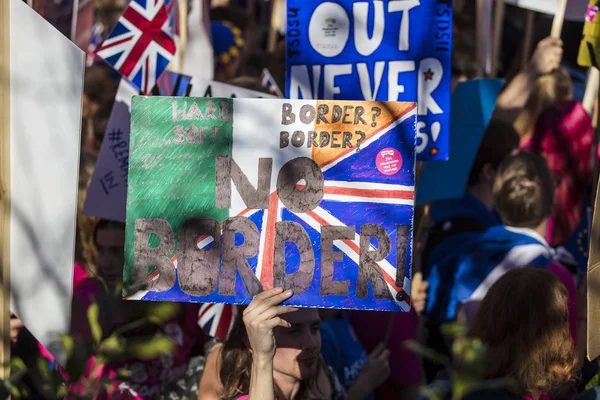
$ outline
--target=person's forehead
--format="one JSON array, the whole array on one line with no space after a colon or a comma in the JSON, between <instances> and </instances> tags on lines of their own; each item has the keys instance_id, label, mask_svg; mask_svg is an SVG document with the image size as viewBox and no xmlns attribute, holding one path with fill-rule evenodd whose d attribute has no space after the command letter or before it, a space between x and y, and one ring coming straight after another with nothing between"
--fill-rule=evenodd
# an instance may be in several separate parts
<instances>
[{"instance_id":1,"label":"person's forehead","mask_svg":"<svg viewBox=\"0 0 600 400\"><path fill-rule=\"evenodd\" d=\"M283 317L292 324L310 324L321 321L319 317L318 310L316 309L302 308L295 312L287 314Z\"/></svg>"}]
</instances>

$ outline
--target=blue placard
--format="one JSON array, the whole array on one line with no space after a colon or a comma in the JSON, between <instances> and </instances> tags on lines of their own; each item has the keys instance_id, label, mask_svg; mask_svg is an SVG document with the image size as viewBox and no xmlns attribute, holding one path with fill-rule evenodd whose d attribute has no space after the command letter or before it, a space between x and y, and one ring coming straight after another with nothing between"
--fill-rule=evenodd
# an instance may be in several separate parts
<instances>
[{"instance_id":1,"label":"blue placard","mask_svg":"<svg viewBox=\"0 0 600 400\"><path fill-rule=\"evenodd\" d=\"M293 99L319 99L409 101L418 103L417 144L417 160L447 160L449 156L452 24L452 0L398 0L364 1L344 0L324 1L287 0L287 67L286 90L287 97Z\"/></svg>"},{"instance_id":2,"label":"blue placard","mask_svg":"<svg viewBox=\"0 0 600 400\"><path fill-rule=\"evenodd\" d=\"M434 161L425 164L419 180L416 197L416 204L420 205L444 199L459 198L464 195L470 172L486 129L491 120L497 99L505 82L499 79L478 79L460 83L457 87L452 98L452 112L451 127L452 135L449 146L452 155L449 161L442 162Z\"/></svg>"}]
</instances>

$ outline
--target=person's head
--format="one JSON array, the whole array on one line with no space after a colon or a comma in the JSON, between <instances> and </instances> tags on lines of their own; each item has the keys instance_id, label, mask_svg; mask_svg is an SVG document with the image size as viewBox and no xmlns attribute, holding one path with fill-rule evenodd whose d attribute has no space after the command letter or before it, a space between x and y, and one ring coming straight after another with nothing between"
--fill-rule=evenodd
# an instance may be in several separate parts
<instances>
[{"instance_id":1,"label":"person's head","mask_svg":"<svg viewBox=\"0 0 600 400\"><path fill-rule=\"evenodd\" d=\"M303 308L295 312L280 316L293 326L289 328L276 327L274 334L277 347L273 361L275 385L280 379L301 381L301 388L299 394L306 393L318 394L320 391L316 381L321 367L320 358L321 339L320 334L320 320L318 310L314 309ZM228 339L223 347L220 377L223 388L222 397L227 399L239 397L241 391L247 394L250 382L250 377L252 365L252 354L243 320L243 314L240 310ZM280 390L276 387L276 392Z\"/></svg>"},{"instance_id":2,"label":"person's head","mask_svg":"<svg viewBox=\"0 0 600 400\"><path fill-rule=\"evenodd\" d=\"M504 221L509 226L541 230L545 229L546 224L553 211L553 201L554 183L552 175L544 158L535 154L523 152L510 156L499 166L493 189L494 202Z\"/></svg>"},{"instance_id":3,"label":"person's head","mask_svg":"<svg viewBox=\"0 0 600 400\"><path fill-rule=\"evenodd\" d=\"M556 276L545 270L537 268L519 268L506 273L492 286L483 300L469 331L469 336L480 339L488 348L487 379L512 378L513 382L512 389L520 396L546 394L572 380L576 364L568 322L568 305L567 292L564 286Z\"/></svg>"},{"instance_id":4,"label":"person's head","mask_svg":"<svg viewBox=\"0 0 600 400\"><path fill-rule=\"evenodd\" d=\"M551 245L555 246L564 245L569 239L580 222L583 208L591 178L594 142L594 132L591 119L580 103L573 101L566 101L557 104L543 112L536 123L532 139L526 150L542 155L547 161L556 183L554 194L555 204L555 215L553 227L549 240Z\"/></svg>"},{"instance_id":5,"label":"person's head","mask_svg":"<svg viewBox=\"0 0 600 400\"><path fill-rule=\"evenodd\" d=\"M211 24L211 33L213 40L213 46L215 70L214 76L216 81L223 82L227 82L237 76L240 60L245 43L243 38L241 29L226 21L216 21Z\"/></svg>"},{"instance_id":6,"label":"person's head","mask_svg":"<svg viewBox=\"0 0 600 400\"><path fill-rule=\"evenodd\" d=\"M123 279L124 257L125 233L125 224L116 221L104 220L100 220L96 227L94 235L94 240L98 253L98 273L108 284L115 285L122 283Z\"/></svg>"},{"instance_id":7,"label":"person's head","mask_svg":"<svg viewBox=\"0 0 600 400\"><path fill-rule=\"evenodd\" d=\"M518 147L519 139L517 134L512 125L501 120L492 119L486 129L471 169L467 184L467 189L479 197L482 201L486 198L490 199L488 206L492 207L491 200L491 195L497 169L502 161L506 158Z\"/></svg>"},{"instance_id":8,"label":"person's head","mask_svg":"<svg viewBox=\"0 0 600 400\"><path fill-rule=\"evenodd\" d=\"M82 117L85 119L92 119L97 111L104 102L114 99L116 92L116 84L110 77L105 66L93 66L87 68L85 72L84 83L82 113Z\"/></svg>"},{"instance_id":9,"label":"person's head","mask_svg":"<svg viewBox=\"0 0 600 400\"><path fill-rule=\"evenodd\" d=\"M96 161L96 157L88 153L82 153L80 160L78 192L77 217L76 239L75 250L75 261L79 262L89 272L93 272L96 266L97 260L97 254L94 242L94 232L98 219L87 215L83 214L83 209Z\"/></svg>"},{"instance_id":10,"label":"person's head","mask_svg":"<svg viewBox=\"0 0 600 400\"><path fill-rule=\"evenodd\" d=\"M470 36L466 35L462 32L457 32L453 39L452 64L452 78L451 89L453 93L459 83L464 82L468 80L475 79L479 73L476 61L474 55L474 43L469 40Z\"/></svg>"},{"instance_id":11,"label":"person's head","mask_svg":"<svg viewBox=\"0 0 600 400\"><path fill-rule=\"evenodd\" d=\"M96 152L99 153L101 146L108 124L114 103L114 101L106 101L100 105L95 114L93 120L94 137L94 141L93 146Z\"/></svg>"}]
</instances>

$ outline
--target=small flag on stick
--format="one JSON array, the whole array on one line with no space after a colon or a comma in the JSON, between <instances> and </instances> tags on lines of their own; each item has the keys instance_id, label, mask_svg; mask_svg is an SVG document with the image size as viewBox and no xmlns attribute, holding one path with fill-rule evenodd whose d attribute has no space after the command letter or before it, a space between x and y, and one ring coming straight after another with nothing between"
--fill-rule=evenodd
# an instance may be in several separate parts
<instances>
[{"instance_id":1,"label":"small flag on stick","mask_svg":"<svg viewBox=\"0 0 600 400\"><path fill-rule=\"evenodd\" d=\"M95 54L103 59L117 70L142 92L146 94L150 93L160 75L164 72L176 53L176 46L173 38L174 28L171 13L175 0L132 0L113 30Z\"/></svg>"}]
</instances>

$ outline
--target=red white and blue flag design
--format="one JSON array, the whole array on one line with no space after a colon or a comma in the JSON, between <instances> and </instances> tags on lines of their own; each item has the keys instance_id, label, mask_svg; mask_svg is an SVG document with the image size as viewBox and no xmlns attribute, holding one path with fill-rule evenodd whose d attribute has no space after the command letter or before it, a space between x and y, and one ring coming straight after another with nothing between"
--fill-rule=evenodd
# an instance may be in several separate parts
<instances>
[{"instance_id":1,"label":"red white and blue flag design","mask_svg":"<svg viewBox=\"0 0 600 400\"><path fill-rule=\"evenodd\" d=\"M97 56L103 59L117 70L125 77L138 89L145 94L149 94L155 85L158 78L166 69L176 52L176 45L174 39L174 20L172 13L176 0L132 0L118 21L114 29L96 52Z\"/></svg>"},{"instance_id":2,"label":"red white and blue flag design","mask_svg":"<svg viewBox=\"0 0 600 400\"><path fill-rule=\"evenodd\" d=\"M410 307L410 290L412 255L412 230L414 207L414 182L416 109L414 103L391 103L381 106L383 112L376 126L369 123L362 127L364 136L359 148L309 148L305 145L282 150L280 146L281 114L271 113L269 118L261 107L267 107L267 101L256 102L234 99L232 157L252 183L258 180L257 160L275 151L288 152L278 157L273 153L273 170L269 205L267 209L248 209L232 184L230 216L244 216L256 225L260 233L259 253L247 261L264 289L272 288L274 280L275 227L277 221L292 221L301 225L307 233L314 249L315 267L312 283L308 289L293 296L293 305L311 305L325 308L370 309L393 311L408 311ZM370 284L367 299L354 296L329 296L320 294L321 276L321 227L326 226L355 226L354 238L333 241L334 251L342 253L342 260L335 263L334 280L349 281L349 293L356 293L360 259L360 228L366 224L377 224L385 230L392 244L390 252L376 264L392 299L375 298ZM290 158L302 155L312 158L321 169L324 179L324 197L316 208L304 213L293 212L282 203L275 190L278 169ZM246 304L250 301L243 283L238 277L236 285L236 296L222 296L216 291L208 296L194 297L182 291L177 280L172 289L163 292L141 291L130 298L139 300ZM407 245L403 282L397 282L397 241L398 227L406 227L406 238L399 238ZM289 249L286 242L285 255L286 265L299 265L300 254L292 244ZM213 237L201 237L197 241L199 249L206 249L213 245ZM359 129L351 126L345 128L321 126L303 129L321 130L330 129L337 134L336 129ZM385 155L392 154L390 164L395 170L383 172ZM256 125L268 133L257 141L255 137ZM307 102L288 100L296 110ZM299 122L286 126L291 132L302 127ZM380 244L372 237L370 251L377 249ZM370 110L372 105L384 103L364 102L365 109ZM149 276L149 280L160 279L156 272ZM257 115L265 117L257 124ZM172 259L177 269L177 259L174 255ZM296 185L300 190L304 183L300 182Z\"/></svg>"},{"instance_id":3,"label":"red white and blue flag design","mask_svg":"<svg viewBox=\"0 0 600 400\"><path fill-rule=\"evenodd\" d=\"M236 312L236 306L229 304L214 304L208 303L201 306L198 316L198 323L202 330L208 335L222 340L226 340L235 320Z\"/></svg>"}]
</instances>

